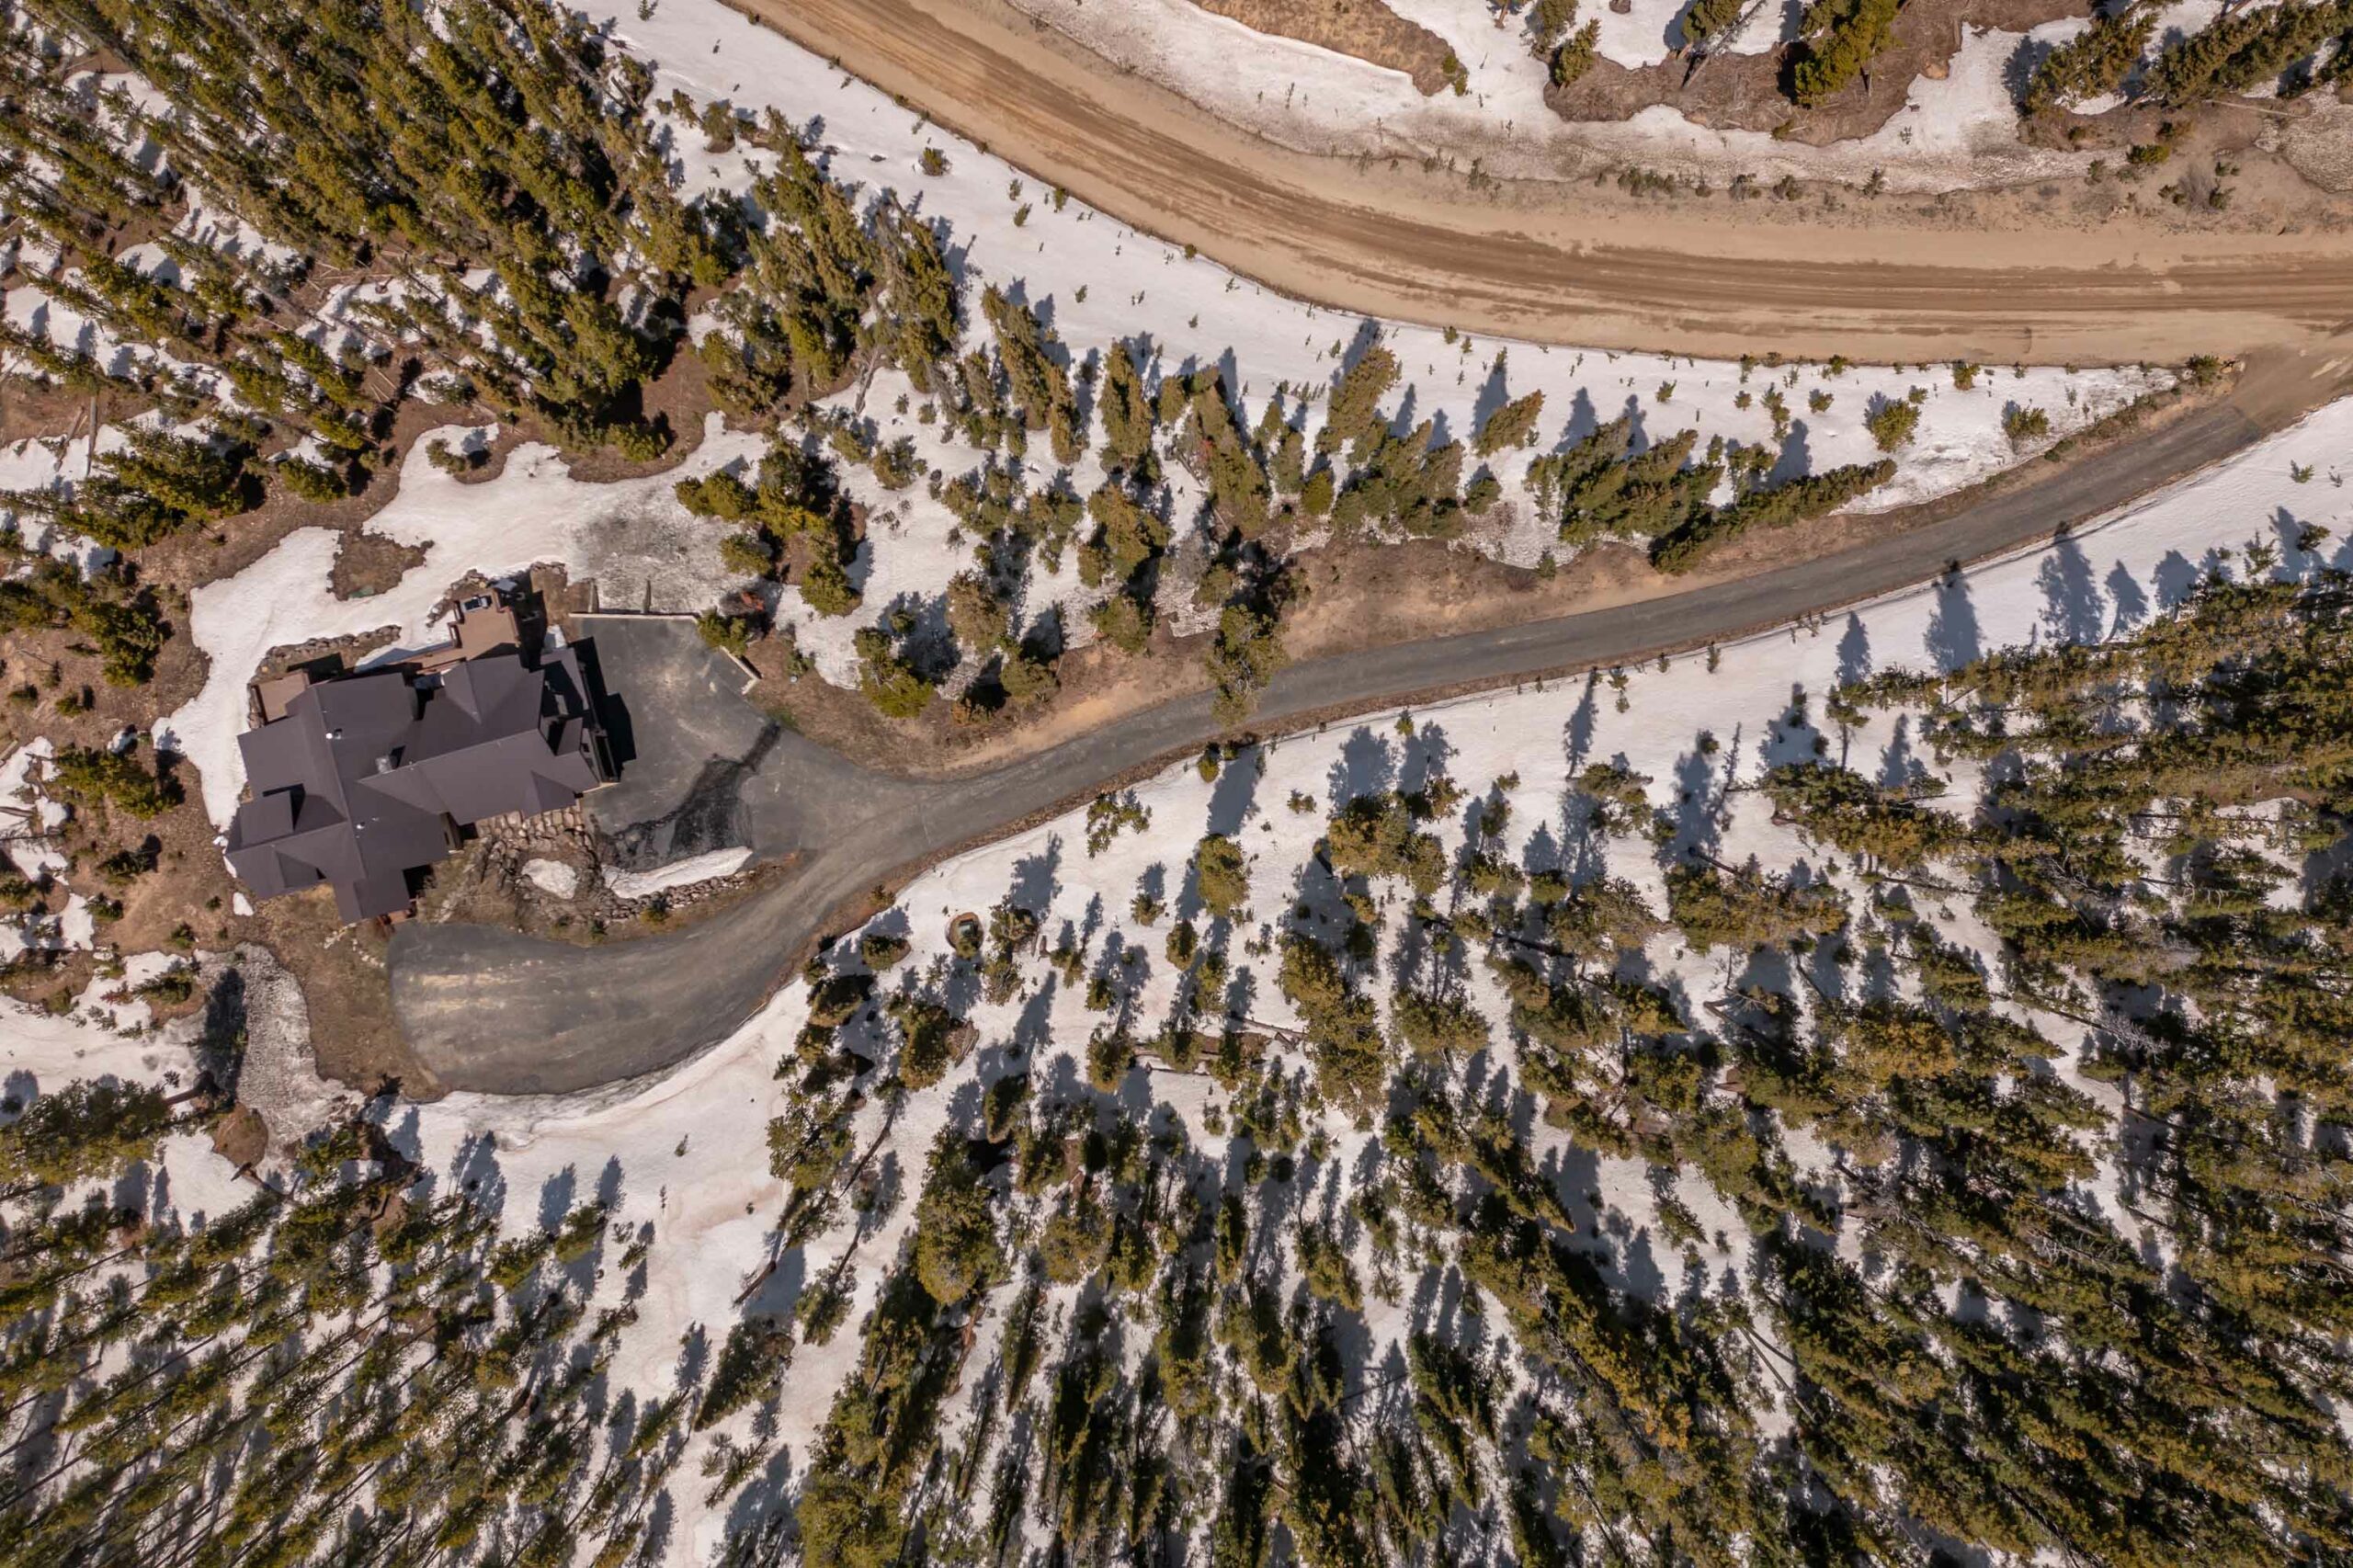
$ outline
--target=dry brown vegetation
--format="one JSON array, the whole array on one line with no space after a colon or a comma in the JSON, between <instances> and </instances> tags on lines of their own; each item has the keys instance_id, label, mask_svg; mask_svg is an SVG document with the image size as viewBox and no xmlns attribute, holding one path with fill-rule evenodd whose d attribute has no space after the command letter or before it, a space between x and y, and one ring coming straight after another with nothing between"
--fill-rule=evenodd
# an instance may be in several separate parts
<instances>
[{"instance_id":1,"label":"dry brown vegetation","mask_svg":"<svg viewBox=\"0 0 2353 1568\"><path fill-rule=\"evenodd\" d=\"M1449 85L1453 51L1439 35L1398 15L1381 0L1193 0L1203 9L1232 19L1259 32L1293 39L1407 74L1420 93L1432 96Z\"/></svg>"}]
</instances>

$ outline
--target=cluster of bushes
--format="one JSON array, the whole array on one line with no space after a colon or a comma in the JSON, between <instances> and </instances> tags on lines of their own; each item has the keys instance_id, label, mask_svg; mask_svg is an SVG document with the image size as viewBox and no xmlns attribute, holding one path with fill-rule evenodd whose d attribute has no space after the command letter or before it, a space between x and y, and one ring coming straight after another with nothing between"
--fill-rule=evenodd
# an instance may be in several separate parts
<instances>
[{"instance_id":1,"label":"cluster of bushes","mask_svg":"<svg viewBox=\"0 0 2353 1568\"><path fill-rule=\"evenodd\" d=\"M752 485L726 471L676 484L676 498L693 515L745 526L721 540L722 560L730 569L750 577L779 576L785 551L796 541L804 541L801 587L804 599L821 614L841 617L858 608L861 597L849 579L844 557L848 545L848 511L827 457L780 439L763 456Z\"/></svg>"},{"instance_id":2,"label":"cluster of bushes","mask_svg":"<svg viewBox=\"0 0 2353 1568\"><path fill-rule=\"evenodd\" d=\"M150 591L137 587L120 570L110 570L87 580L69 562L43 556L24 559L17 574L0 581L0 630L64 630L86 641L101 660L103 678L116 687L142 685L153 677L155 662L171 633Z\"/></svg>"},{"instance_id":3,"label":"cluster of bushes","mask_svg":"<svg viewBox=\"0 0 2353 1568\"><path fill-rule=\"evenodd\" d=\"M1802 14L1800 24L1802 43L1790 66L1790 88L1793 100L1804 108L1817 107L1855 81L1888 40L1904 0L1812 0Z\"/></svg>"}]
</instances>

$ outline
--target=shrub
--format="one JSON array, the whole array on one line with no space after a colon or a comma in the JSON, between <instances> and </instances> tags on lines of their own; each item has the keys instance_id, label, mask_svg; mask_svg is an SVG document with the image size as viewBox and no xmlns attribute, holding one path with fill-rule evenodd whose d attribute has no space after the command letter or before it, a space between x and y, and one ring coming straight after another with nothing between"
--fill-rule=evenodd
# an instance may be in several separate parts
<instances>
[{"instance_id":1,"label":"shrub","mask_svg":"<svg viewBox=\"0 0 2353 1568\"><path fill-rule=\"evenodd\" d=\"M1857 77L1886 41L1903 0L1816 0L1804 10L1800 24L1805 40L1791 68L1791 95L1800 107L1814 108L1844 88Z\"/></svg>"},{"instance_id":2,"label":"shrub","mask_svg":"<svg viewBox=\"0 0 2353 1568\"><path fill-rule=\"evenodd\" d=\"M1212 916L1231 920L1240 915L1249 895L1247 861L1239 845L1227 835L1213 834L1203 836L1196 847L1195 863L1197 888L1202 905Z\"/></svg>"},{"instance_id":3,"label":"shrub","mask_svg":"<svg viewBox=\"0 0 2353 1568\"><path fill-rule=\"evenodd\" d=\"M904 960L911 950L909 942L904 937L880 932L870 932L860 937L859 959L870 969L879 971L888 969Z\"/></svg>"},{"instance_id":4,"label":"shrub","mask_svg":"<svg viewBox=\"0 0 2353 1568\"><path fill-rule=\"evenodd\" d=\"M1865 424L1879 449L1890 453L1906 444L1913 438L1920 419L1920 407L1915 403L1906 400L1884 402L1866 416Z\"/></svg>"},{"instance_id":5,"label":"shrub","mask_svg":"<svg viewBox=\"0 0 2353 1568\"><path fill-rule=\"evenodd\" d=\"M862 597L851 583L835 542L829 535L812 540L810 558L799 587L805 602L821 615L838 618L851 613L861 605Z\"/></svg>"},{"instance_id":6,"label":"shrub","mask_svg":"<svg viewBox=\"0 0 2353 1568\"><path fill-rule=\"evenodd\" d=\"M1588 21L1575 35L1562 45L1552 57L1551 63L1551 80L1555 88L1565 88L1573 85L1589 71L1598 57L1598 21Z\"/></svg>"},{"instance_id":7,"label":"shrub","mask_svg":"<svg viewBox=\"0 0 2353 1568\"><path fill-rule=\"evenodd\" d=\"M1725 33L1739 19L1746 0L1695 0L1683 16L1681 28L1686 44L1702 49L1711 40Z\"/></svg>"},{"instance_id":8,"label":"shrub","mask_svg":"<svg viewBox=\"0 0 2353 1568\"><path fill-rule=\"evenodd\" d=\"M141 818L152 818L179 803L185 795L177 781L148 771L137 763L131 753L69 746L59 751L52 760L55 792L85 804L109 803Z\"/></svg>"},{"instance_id":9,"label":"shrub","mask_svg":"<svg viewBox=\"0 0 2353 1568\"><path fill-rule=\"evenodd\" d=\"M2022 98L2022 108L2030 114L2111 93L2124 82L2153 35L2159 17L2159 7L2136 4L2094 17L2090 28L2053 49L2034 70Z\"/></svg>"},{"instance_id":10,"label":"shrub","mask_svg":"<svg viewBox=\"0 0 2353 1568\"><path fill-rule=\"evenodd\" d=\"M722 563L731 573L740 576L765 577L774 565L774 548L765 535L749 530L729 534L720 543L719 553Z\"/></svg>"},{"instance_id":11,"label":"shrub","mask_svg":"<svg viewBox=\"0 0 2353 1568\"><path fill-rule=\"evenodd\" d=\"M1537 0L1529 18L1531 52L1540 59L1550 55L1574 23L1578 8L1577 0Z\"/></svg>"},{"instance_id":12,"label":"shrub","mask_svg":"<svg viewBox=\"0 0 2353 1568\"><path fill-rule=\"evenodd\" d=\"M859 686L878 711L890 718L909 719L920 714L935 695L935 685L897 654L886 631L870 627L856 633L854 642L861 662Z\"/></svg>"},{"instance_id":13,"label":"shrub","mask_svg":"<svg viewBox=\"0 0 2353 1568\"><path fill-rule=\"evenodd\" d=\"M1543 408L1544 393L1540 390L1506 403L1495 410L1480 428L1473 449L1481 458L1489 458L1508 448L1523 447L1529 444Z\"/></svg>"},{"instance_id":14,"label":"shrub","mask_svg":"<svg viewBox=\"0 0 2353 1568\"><path fill-rule=\"evenodd\" d=\"M2003 417L2003 429L2013 445L2021 445L2048 436L2051 426L2049 414L2039 407L2014 405L2006 409Z\"/></svg>"},{"instance_id":15,"label":"shrub","mask_svg":"<svg viewBox=\"0 0 2353 1568\"><path fill-rule=\"evenodd\" d=\"M751 616L732 616L713 610L699 613L696 619L697 630L708 644L740 658L746 657L758 630L757 619Z\"/></svg>"},{"instance_id":16,"label":"shrub","mask_svg":"<svg viewBox=\"0 0 2353 1568\"><path fill-rule=\"evenodd\" d=\"M935 1142L923 1190L915 1213L913 1262L916 1277L926 1292L942 1306L963 1301L995 1278L1003 1267L1003 1254L991 1211L992 1194L967 1153L961 1138L944 1128Z\"/></svg>"},{"instance_id":17,"label":"shrub","mask_svg":"<svg viewBox=\"0 0 2353 1568\"><path fill-rule=\"evenodd\" d=\"M276 471L289 490L302 500L324 504L343 498L351 491L343 472L327 465L290 457L276 464Z\"/></svg>"},{"instance_id":18,"label":"shrub","mask_svg":"<svg viewBox=\"0 0 2353 1568\"><path fill-rule=\"evenodd\" d=\"M1222 723L1238 723L1254 710L1258 694L1285 659L1275 619L1241 605L1227 605L1222 613L1218 633L1204 658L1214 687L1213 712Z\"/></svg>"},{"instance_id":19,"label":"shrub","mask_svg":"<svg viewBox=\"0 0 2353 1568\"><path fill-rule=\"evenodd\" d=\"M1103 640L1124 653L1132 654L1142 653L1149 642L1154 623L1152 608L1133 597L1122 592L1106 599L1090 612L1090 622Z\"/></svg>"}]
</instances>

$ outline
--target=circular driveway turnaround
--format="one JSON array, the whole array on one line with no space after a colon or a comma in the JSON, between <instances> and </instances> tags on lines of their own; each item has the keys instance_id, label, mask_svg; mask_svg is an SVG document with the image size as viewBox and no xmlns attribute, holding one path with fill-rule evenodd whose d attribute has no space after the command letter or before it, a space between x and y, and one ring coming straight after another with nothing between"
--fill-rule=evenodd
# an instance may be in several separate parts
<instances>
[{"instance_id":1,"label":"circular driveway turnaround","mask_svg":"<svg viewBox=\"0 0 2353 1568\"><path fill-rule=\"evenodd\" d=\"M2129 362L2309 343L2353 319L2353 233L2179 233L2132 222L1950 229L1899 220L1810 222L1753 204L1597 205L1575 184L1515 185L1495 191L1290 152L1202 112L1170 90L1088 54L995 0L728 0L731 5L1038 177L1063 187L1090 205L1292 295L1344 310L1586 347L1735 357L1746 351L1914 361Z\"/></svg>"},{"instance_id":2,"label":"circular driveway turnaround","mask_svg":"<svg viewBox=\"0 0 2353 1568\"><path fill-rule=\"evenodd\" d=\"M990 772L951 780L904 780L868 771L767 721L741 699L740 681L684 620L603 619L592 625L607 687L628 709L631 742L644 753L613 789L588 798L608 831L663 818L691 800L706 820L723 821L766 860L797 857L783 875L738 905L679 931L582 948L482 926L404 924L395 933L388 963L395 1015L417 1055L451 1088L502 1094L563 1093L658 1072L728 1036L782 980L795 951L850 901L901 873L1067 803L1220 734L1205 693L1169 702ZM2246 411L2320 401L2323 392L2251 377L2243 393L1929 525L1791 566L1587 613L1302 663L1281 670L1264 695L1255 724L1264 732L1336 711L1378 710L1434 692L1619 663L1744 633L1931 579L1946 567L2039 540L2250 445L2263 431Z\"/></svg>"}]
</instances>

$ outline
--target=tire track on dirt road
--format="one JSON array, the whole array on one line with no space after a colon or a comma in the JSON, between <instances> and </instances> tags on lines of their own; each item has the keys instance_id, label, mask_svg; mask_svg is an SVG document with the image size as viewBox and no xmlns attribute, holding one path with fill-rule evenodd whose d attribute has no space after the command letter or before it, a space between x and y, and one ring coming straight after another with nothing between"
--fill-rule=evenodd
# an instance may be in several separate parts
<instances>
[{"instance_id":1,"label":"tire track on dirt road","mask_svg":"<svg viewBox=\"0 0 2353 1568\"><path fill-rule=\"evenodd\" d=\"M1921 362L1964 357L1989 361L2122 362L2309 344L2353 319L2353 234L2174 233L2137 224L1998 231L1774 221L1758 207L1610 205L1566 183L1473 192L1467 182L1293 153L1200 112L1173 93L1058 40L995 0L728 0L741 11L1090 204L1282 291L1339 308L1575 345L1733 357L1753 351Z\"/></svg>"}]
</instances>

